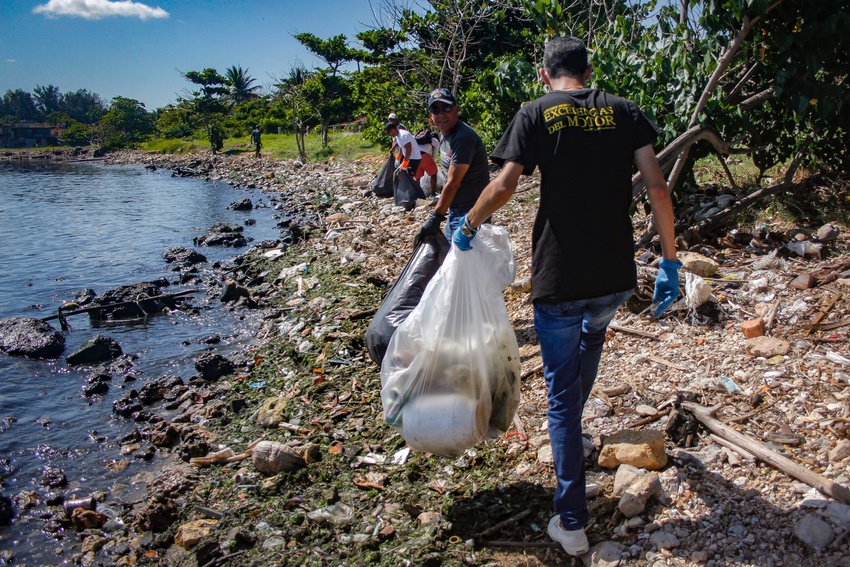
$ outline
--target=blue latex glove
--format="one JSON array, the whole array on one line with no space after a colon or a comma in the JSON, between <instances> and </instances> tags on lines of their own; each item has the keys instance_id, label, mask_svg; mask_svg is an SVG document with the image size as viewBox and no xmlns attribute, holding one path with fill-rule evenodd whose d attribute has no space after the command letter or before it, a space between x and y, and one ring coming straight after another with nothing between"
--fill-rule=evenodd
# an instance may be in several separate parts
<instances>
[{"instance_id":1,"label":"blue latex glove","mask_svg":"<svg viewBox=\"0 0 850 567\"><path fill-rule=\"evenodd\" d=\"M467 220L465 215L461 220L459 228L455 230L452 236L452 242L460 251L467 251L472 249L471 242L477 233L477 229L473 229Z\"/></svg>"},{"instance_id":2,"label":"blue latex glove","mask_svg":"<svg viewBox=\"0 0 850 567\"><path fill-rule=\"evenodd\" d=\"M682 262L662 259L659 265L659 269L655 284L653 300L653 304L657 305L655 316L659 317L674 301L679 296L680 290L678 276L678 271L682 266Z\"/></svg>"}]
</instances>

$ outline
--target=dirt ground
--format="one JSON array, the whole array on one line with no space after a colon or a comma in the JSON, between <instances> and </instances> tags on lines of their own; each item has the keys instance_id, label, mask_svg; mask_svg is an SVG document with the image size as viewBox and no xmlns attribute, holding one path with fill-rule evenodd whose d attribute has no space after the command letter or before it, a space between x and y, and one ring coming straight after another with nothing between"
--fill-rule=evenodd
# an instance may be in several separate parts
<instances>
[{"instance_id":1,"label":"dirt ground","mask_svg":"<svg viewBox=\"0 0 850 567\"><path fill-rule=\"evenodd\" d=\"M194 402L205 417L191 422L212 437L211 450L229 447L239 454L255 439L277 440L293 447L315 444L322 460L275 475L258 475L250 459L200 468L194 488L171 496L176 508L171 526L148 538L141 527L127 530L128 547L115 564L205 565L478 565L485 566L587 565L624 566L850 566L850 501L839 498L850 481L850 389L850 354L848 350L850 261L846 217L847 182L814 175L785 198L799 218L761 219L751 226L731 225L709 236L689 232L679 240L680 250L692 252L690 268L703 276L682 276L684 298L658 320L648 315L658 250L636 250L641 285L609 330L597 385L585 411L584 424L594 450L587 456L588 478L599 494L589 499L591 553L578 560L565 555L544 533L552 511L553 474L547 454L546 396L529 297L530 231L538 198L537 181L530 178L494 220L509 230L518 273L503 295L522 355L522 398L513 426L501 439L477 445L455 460L414 452L393 463L406 446L403 438L384 421L380 398L380 369L367 355L363 338L372 313L411 255L413 237L433 205L425 200L409 213L368 191L380 161L307 165L232 157L207 159L136 156L132 160L236 184L260 186L279 203L308 212L301 241L272 255L268 249L250 250L231 273L269 313L258 348L241 359L237 375L205 386L209 395ZM653 493L642 512L626 518L613 491L616 470L597 464L606 437L623 430L664 432L667 464L656 472L663 490ZM791 474L706 429L686 403L712 408L719 423L799 467ZM676 217L684 228L725 194L739 199L733 190L714 187L679 198ZM184 527L205 518L213 522L194 545L173 545ZM270 398L280 399L283 409L274 427L258 425L256 414ZM761 319L769 346L746 337L741 324ZM832 499L812 487L838 487ZM144 510L134 512L137 527L144 525ZM645 221L638 215L634 225L639 236Z\"/></svg>"}]
</instances>

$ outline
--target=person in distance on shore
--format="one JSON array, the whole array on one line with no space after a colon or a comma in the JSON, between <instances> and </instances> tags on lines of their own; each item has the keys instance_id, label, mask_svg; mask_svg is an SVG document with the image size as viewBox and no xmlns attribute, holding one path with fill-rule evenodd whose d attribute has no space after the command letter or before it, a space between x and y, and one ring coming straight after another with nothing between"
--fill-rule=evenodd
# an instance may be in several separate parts
<instances>
[{"instance_id":1,"label":"person in distance on shore","mask_svg":"<svg viewBox=\"0 0 850 567\"><path fill-rule=\"evenodd\" d=\"M254 129L251 133L251 141L255 148L255 158L259 158L262 145L261 140L261 133L259 125L256 125Z\"/></svg>"},{"instance_id":2,"label":"person in distance on shore","mask_svg":"<svg viewBox=\"0 0 850 567\"><path fill-rule=\"evenodd\" d=\"M532 296L535 327L543 361L549 406L547 415L557 483L554 496L554 515L548 525L548 533L569 555L582 555L590 549L584 528L588 520L581 414L597 375L607 327L620 306L629 298L637 284L632 224L629 212L632 196L632 172L635 164L647 186L647 194L661 241L662 258L655 288L656 317L666 310L679 294L678 271L681 265L676 256L673 209L667 185L652 147L660 132L633 102L586 86L592 72L585 45L575 37L555 37L547 42L540 76L550 92L520 108L490 157L502 168L452 234L453 244L462 251L471 249L478 226L510 199L517 187L519 176L541 169L540 200L532 235Z\"/></svg>"}]
</instances>

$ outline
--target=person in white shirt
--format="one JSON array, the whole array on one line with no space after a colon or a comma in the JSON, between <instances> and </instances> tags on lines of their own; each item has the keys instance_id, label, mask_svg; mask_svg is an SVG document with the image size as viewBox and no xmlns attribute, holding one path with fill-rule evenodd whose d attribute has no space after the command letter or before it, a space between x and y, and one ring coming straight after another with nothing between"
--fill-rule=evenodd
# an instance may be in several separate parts
<instances>
[{"instance_id":1,"label":"person in white shirt","mask_svg":"<svg viewBox=\"0 0 850 567\"><path fill-rule=\"evenodd\" d=\"M419 166L421 159L421 154L419 146L411 133L405 129L401 129L393 123L387 123L385 126L385 132L394 139L395 144L398 146L401 157L399 167L407 170L410 175L414 176Z\"/></svg>"}]
</instances>

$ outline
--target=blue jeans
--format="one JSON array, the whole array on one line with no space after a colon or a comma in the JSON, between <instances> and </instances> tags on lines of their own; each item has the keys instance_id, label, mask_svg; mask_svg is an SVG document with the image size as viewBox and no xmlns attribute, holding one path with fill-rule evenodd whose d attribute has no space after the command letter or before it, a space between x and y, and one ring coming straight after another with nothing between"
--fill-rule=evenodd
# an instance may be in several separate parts
<instances>
[{"instance_id":1,"label":"blue jeans","mask_svg":"<svg viewBox=\"0 0 850 567\"><path fill-rule=\"evenodd\" d=\"M535 303L534 308L534 323L544 365L544 376L548 391L549 407L547 413L557 484L554 497L554 508L565 530L578 530L585 526L589 517L585 496L586 482L582 435L582 412L596 378L608 325L618 309L632 294L632 290L595 298L552 304Z\"/></svg>"},{"instance_id":2,"label":"blue jeans","mask_svg":"<svg viewBox=\"0 0 850 567\"><path fill-rule=\"evenodd\" d=\"M462 209L454 209L450 208L447 212L447 220L444 229L444 233L449 243L452 243L452 235L460 226L461 221L466 214L471 210L472 206ZM489 217L483 223L490 223L493 217Z\"/></svg>"},{"instance_id":3,"label":"blue jeans","mask_svg":"<svg viewBox=\"0 0 850 567\"><path fill-rule=\"evenodd\" d=\"M447 221L444 229L444 233L449 242L452 243L452 236L454 232L460 225L462 219L469 211L471 207L463 209L449 209L447 213Z\"/></svg>"}]
</instances>

